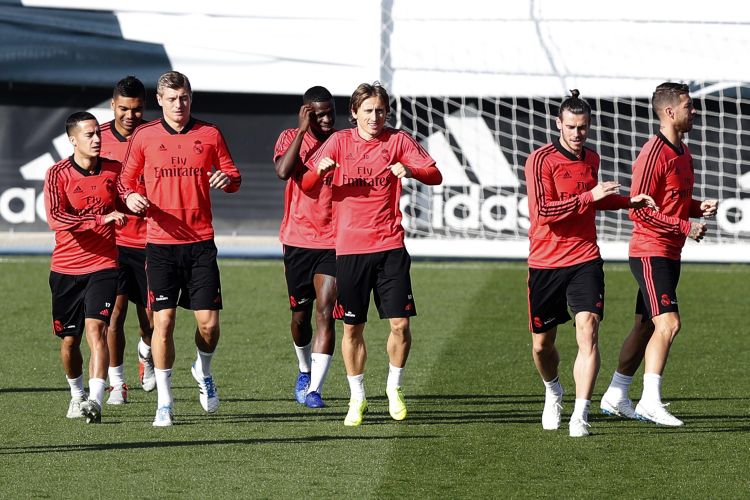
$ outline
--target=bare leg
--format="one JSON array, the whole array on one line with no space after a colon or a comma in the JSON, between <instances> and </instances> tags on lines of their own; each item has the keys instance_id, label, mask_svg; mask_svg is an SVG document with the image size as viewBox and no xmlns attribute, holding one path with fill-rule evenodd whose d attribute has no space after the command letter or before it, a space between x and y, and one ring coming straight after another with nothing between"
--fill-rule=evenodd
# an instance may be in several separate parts
<instances>
[{"instance_id":1,"label":"bare leg","mask_svg":"<svg viewBox=\"0 0 750 500\"><path fill-rule=\"evenodd\" d=\"M348 377L363 374L367 357L366 347L363 335L365 323L355 325L351 325L345 324L342 340L342 355Z\"/></svg>"},{"instance_id":2,"label":"bare leg","mask_svg":"<svg viewBox=\"0 0 750 500\"><path fill-rule=\"evenodd\" d=\"M600 353L598 347L598 337L599 323L600 319L598 315L590 312L580 312L575 315L576 331L576 338L578 345L578 351L574 366L574 377L576 385L576 399L581 399L590 400L593 392L594 387L600 366Z\"/></svg>"},{"instance_id":3,"label":"bare leg","mask_svg":"<svg viewBox=\"0 0 750 500\"><path fill-rule=\"evenodd\" d=\"M387 343L387 350L389 357L389 361L391 365L401 368L405 366L410 350L412 338L410 328L410 321L408 317L406 318L389 318L391 331Z\"/></svg>"},{"instance_id":4,"label":"bare leg","mask_svg":"<svg viewBox=\"0 0 750 500\"><path fill-rule=\"evenodd\" d=\"M647 346L654 331L654 323L649 320L642 322L642 314L635 315L634 324L629 334L624 341L620 351L617 370L620 374L632 377L638 369L644 357Z\"/></svg>"},{"instance_id":5,"label":"bare leg","mask_svg":"<svg viewBox=\"0 0 750 500\"><path fill-rule=\"evenodd\" d=\"M532 333L532 356L536 367L543 380L548 382L558 377L559 353L555 346L556 335L557 327L542 333Z\"/></svg>"}]
</instances>

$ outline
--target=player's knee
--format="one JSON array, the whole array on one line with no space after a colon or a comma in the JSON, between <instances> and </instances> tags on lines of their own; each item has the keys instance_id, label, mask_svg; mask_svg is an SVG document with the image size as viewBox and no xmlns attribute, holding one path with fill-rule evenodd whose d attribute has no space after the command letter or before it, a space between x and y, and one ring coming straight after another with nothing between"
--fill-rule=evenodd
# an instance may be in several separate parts
<instances>
[{"instance_id":1,"label":"player's knee","mask_svg":"<svg viewBox=\"0 0 750 500\"><path fill-rule=\"evenodd\" d=\"M391 333L395 336L407 338L410 338L411 333L410 330L410 323L408 318L394 318L390 320Z\"/></svg>"}]
</instances>

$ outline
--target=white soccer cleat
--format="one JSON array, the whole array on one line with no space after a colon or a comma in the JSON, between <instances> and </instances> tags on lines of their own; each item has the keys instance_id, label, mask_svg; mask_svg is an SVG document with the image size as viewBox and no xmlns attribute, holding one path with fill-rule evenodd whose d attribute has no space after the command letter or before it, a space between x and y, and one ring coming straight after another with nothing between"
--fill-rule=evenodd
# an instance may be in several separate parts
<instances>
[{"instance_id":1,"label":"white soccer cleat","mask_svg":"<svg viewBox=\"0 0 750 500\"><path fill-rule=\"evenodd\" d=\"M80 410L84 417L87 424L96 423L101 423L101 415L102 409L100 404L96 401L90 399L85 401L81 402L80 406Z\"/></svg>"},{"instance_id":2,"label":"white soccer cleat","mask_svg":"<svg viewBox=\"0 0 750 500\"><path fill-rule=\"evenodd\" d=\"M580 418L570 419L569 428L569 433L571 437L583 437L591 435L589 429L591 424Z\"/></svg>"},{"instance_id":3,"label":"white soccer cleat","mask_svg":"<svg viewBox=\"0 0 750 500\"><path fill-rule=\"evenodd\" d=\"M617 400L610 398L606 392L601 398L600 407L601 412L607 415L615 416L632 419L636 419L636 413L631 400L626 398Z\"/></svg>"},{"instance_id":4,"label":"white soccer cleat","mask_svg":"<svg viewBox=\"0 0 750 500\"><path fill-rule=\"evenodd\" d=\"M545 398L545 403L542 415L542 426L544 430L556 430L560 427L561 421L563 394L555 395L548 393Z\"/></svg>"},{"instance_id":5,"label":"white soccer cleat","mask_svg":"<svg viewBox=\"0 0 750 500\"><path fill-rule=\"evenodd\" d=\"M216 387L212 376L199 377L195 369L195 364L191 368L191 372L199 387L199 397L200 403L204 410L209 413L213 413L218 410L220 403L218 395L218 391Z\"/></svg>"},{"instance_id":6,"label":"white soccer cleat","mask_svg":"<svg viewBox=\"0 0 750 500\"><path fill-rule=\"evenodd\" d=\"M68 411L66 417L72 419L84 417L84 415L81 409L81 404L88 398L84 393L84 397L82 399L78 399L72 398L70 401Z\"/></svg>"},{"instance_id":7,"label":"white soccer cleat","mask_svg":"<svg viewBox=\"0 0 750 500\"><path fill-rule=\"evenodd\" d=\"M649 421L661 425L673 427L678 427L684 425L683 421L680 420L667 411L666 408L669 404L665 404L661 403L640 401L635 409L635 417L640 420Z\"/></svg>"},{"instance_id":8,"label":"white soccer cleat","mask_svg":"<svg viewBox=\"0 0 750 500\"><path fill-rule=\"evenodd\" d=\"M125 383L119 386L109 388L110 393L109 397L106 403L108 405L120 405L128 403L128 387Z\"/></svg>"},{"instance_id":9,"label":"white soccer cleat","mask_svg":"<svg viewBox=\"0 0 750 500\"><path fill-rule=\"evenodd\" d=\"M174 416L173 415L173 411L171 406L165 406L158 408L152 425L155 427L168 427L173 425Z\"/></svg>"}]
</instances>

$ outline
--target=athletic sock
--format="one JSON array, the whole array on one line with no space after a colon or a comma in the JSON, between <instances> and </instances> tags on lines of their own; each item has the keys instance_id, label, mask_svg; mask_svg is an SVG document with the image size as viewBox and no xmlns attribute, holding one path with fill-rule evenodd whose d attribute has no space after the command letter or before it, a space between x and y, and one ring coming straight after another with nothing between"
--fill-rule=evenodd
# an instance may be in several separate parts
<instances>
[{"instance_id":1,"label":"athletic sock","mask_svg":"<svg viewBox=\"0 0 750 500\"><path fill-rule=\"evenodd\" d=\"M585 399L581 399L575 398L575 404L571 419L572 420L579 418L583 420L584 422L588 422L588 417L590 404L590 400Z\"/></svg>"},{"instance_id":2,"label":"athletic sock","mask_svg":"<svg viewBox=\"0 0 750 500\"><path fill-rule=\"evenodd\" d=\"M143 340L144 339L140 339L138 345L138 352L141 358L143 358L147 359L151 357L151 346L147 345Z\"/></svg>"},{"instance_id":3,"label":"athletic sock","mask_svg":"<svg viewBox=\"0 0 750 500\"><path fill-rule=\"evenodd\" d=\"M66 380L69 384L71 397L72 399L83 400L85 397L85 392L83 378L83 374L78 377L73 379L69 378L66 375Z\"/></svg>"},{"instance_id":4,"label":"athletic sock","mask_svg":"<svg viewBox=\"0 0 750 500\"><path fill-rule=\"evenodd\" d=\"M197 348L197 355L196 360L194 364L196 373L202 378L207 376L211 376L211 363L214 352L208 353L204 352Z\"/></svg>"},{"instance_id":5,"label":"athletic sock","mask_svg":"<svg viewBox=\"0 0 750 500\"><path fill-rule=\"evenodd\" d=\"M108 374L110 385L113 387L119 387L125 384L124 375L124 364L114 367L108 367Z\"/></svg>"},{"instance_id":6,"label":"athletic sock","mask_svg":"<svg viewBox=\"0 0 750 500\"><path fill-rule=\"evenodd\" d=\"M365 400L364 375L363 373L358 375L352 376L347 376L348 382L350 387L351 399L357 401L361 401Z\"/></svg>"},{"instance_id":7,"label":"athletic sock","mask_svg":"<svg viewBox=\"0 0 750 500\"><path fill-rule=\"evenodd\" d=\"M643 390L641 400L642 401L661 404L661 386L662 376L654 373L644 373L643 380Z\"/></svg>"},{"instance_id":8,"label":"athletic sock","mask_svg":"<svg viewBox=\"0 0 750 500\"><path fill-rule=\"evenodd\" d=\"M157 407L160 408L166 406L173 406L172 387L171 379L172 375L172 369L168 369L164 370L155 368L155 373L157 392Z\"/></svg>"},{"instance_id":9,"label":"athletic sock","mask_svg":"<svg viewBox=\"0 0 750 500\"><path fill-rule=\"evenodd\" d=\"M389 363L389 368L386 387L388 389L394 389L401 386L401 381L404 367L397 367Z\"/></svg>"},{"instance_id":10,"label":"athletic sock","mask_svg":"<svg viewBox=\"0 0 750 500\"><path fill-rule=\"evenodd\" d=\"M310 384L308 389L308 393L315 392L322 394L323 385L325 381L330 365L333 356L322 353L311 353L311 359Z\"/></svg>"},{"instance_id":11,"label":"athletic sock","mask_svg":"<svg viewBox=\"0 0 750 500\"><path fill-rule=\"evenodd\" d=\"M89 400L95 400L101 407L104 397L105 390L107 385L105 380L101 378L89 378Z\"/></svg>"},{"instance_id":12,"label":"athletic sock","mask_svg":"<svg viewBox=\"0 0 750 500\"><path fill-rule=\"evenodd\" d=\"M311 363L312 341L305 346L300 347L293 343L298 360L299 371L303 373L311 373Z\"/></svg>"},{"instance_id":13,"label":"athletic sock","mask_svg":"<svg viewBox=\"0 0 750 500\"><path fill-rule=\"evenodd\" d=\"M555 377L552 381L543 381L546 388L547 395L554 397L558 397L563 394L563 390L561 385L559 381L559 377Z\"/></svg>"},{"instance_id":14,"label":"athletic sock","mask_svg":"<svg viewBox=\"0 0 750 500\"><path fill-rule=\"evenodd\" d=\"M606 392L618 400L629 399L629 388L632 382L633 378L632 376L627 376L615 371L610 384Z\"/></svg>"}]
</instances>

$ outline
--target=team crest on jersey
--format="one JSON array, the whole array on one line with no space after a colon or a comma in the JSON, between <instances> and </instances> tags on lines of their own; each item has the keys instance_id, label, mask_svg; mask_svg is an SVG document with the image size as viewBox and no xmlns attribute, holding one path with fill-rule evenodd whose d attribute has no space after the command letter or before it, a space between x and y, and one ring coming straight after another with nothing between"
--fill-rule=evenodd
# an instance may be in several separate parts
<instances>
[{"instance_id":1,"label":"team crest on jersey","mask_svg":"<svg viewBox=\"0 0 750 500\"><path fill-rule=\"evenodd\" d=\"M193 147L193 151L197 154L201 154L203 151L203 146L200 140L196 140L194 143Z\"/></svg>"},{"instance_id":2,"label":"team crest on jersey","mask_svg":"<svg viewBox=\"0 0 750 500\"><path fill-rule=\"evenodd\" d=\"M381 157L384 161L389 162L390 162L390 155L387 149L385 149L385 148L381 150Z\"/></svg>"}]
</instances>

